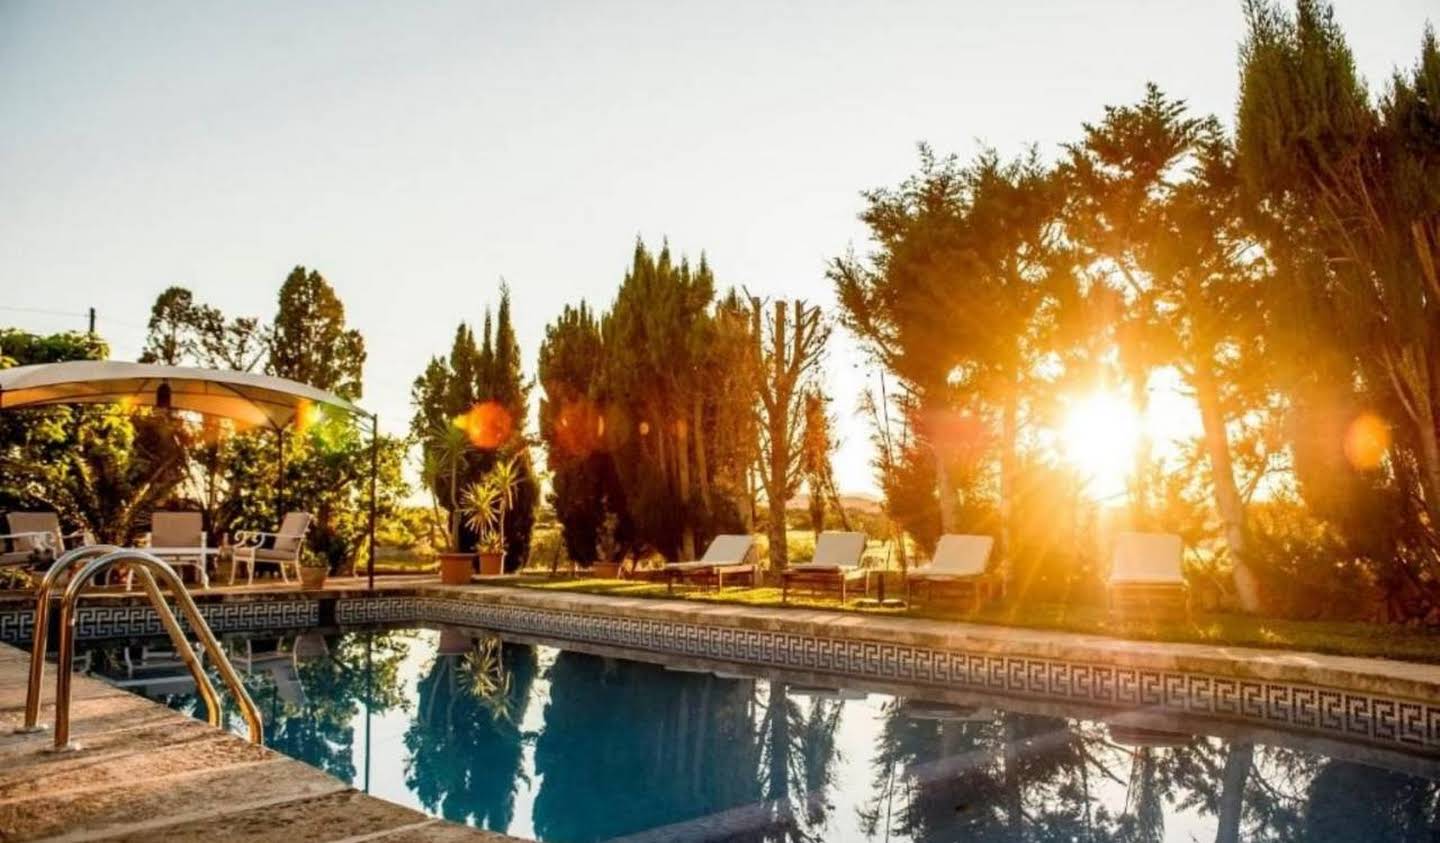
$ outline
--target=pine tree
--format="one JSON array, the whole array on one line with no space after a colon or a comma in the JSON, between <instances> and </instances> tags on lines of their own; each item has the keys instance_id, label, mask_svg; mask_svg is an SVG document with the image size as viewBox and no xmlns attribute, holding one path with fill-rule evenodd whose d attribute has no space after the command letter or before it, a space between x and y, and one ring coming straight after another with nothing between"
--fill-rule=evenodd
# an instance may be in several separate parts
<instances>
[{"instance_id":1,"label":"pine tree","mask_svg":"<svg viewBox=\"0 0 1440 843\"><path fill-rule=\"evenodd\" d=\"M270 343L268 371L273 374L333 392L348 400L359 400L362 391L361 376L366 355L363 339L358 331L346 327L344 306L329 283L316 271L296 266L281 287Z\"/></svg>"}]
</instances>

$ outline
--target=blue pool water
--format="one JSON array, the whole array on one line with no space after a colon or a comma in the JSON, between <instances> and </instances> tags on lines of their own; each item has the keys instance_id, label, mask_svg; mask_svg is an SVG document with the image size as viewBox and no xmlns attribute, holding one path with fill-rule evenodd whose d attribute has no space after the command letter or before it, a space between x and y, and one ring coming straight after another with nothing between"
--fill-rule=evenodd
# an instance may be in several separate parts
<instances>
[{"instance_id":1,"label":"blue pool water","mask_svg":"<svg viewBox=\"0 0 1440 843\"><path fill-rule=\"evenodd\" d=\"M267 744L380 797L455 821L543 841L859 841L1440 840L1440 788L1435 760L1214 724L1182 727L1116 718L1092 719L1040 701L938 700L837 688L765 671L743 676L735 668L683 669L512 641L467 628L300 632L275 638L229 638L226 643L264 715ZM91 645L91 672L184 711L204 716L184 669L165 648L130 642Z\"/></svg>"}]
</instances>

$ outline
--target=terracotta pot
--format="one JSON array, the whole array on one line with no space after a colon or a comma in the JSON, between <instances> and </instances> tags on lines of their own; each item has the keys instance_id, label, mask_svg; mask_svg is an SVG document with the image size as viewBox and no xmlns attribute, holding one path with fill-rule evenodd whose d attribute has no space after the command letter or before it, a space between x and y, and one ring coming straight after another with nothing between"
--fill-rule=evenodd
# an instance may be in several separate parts
<instances>
[{"instance_id":1,"label":"terracotta pot","mask_svg":"<svg viewBox=\"0 0 1440 843\"><path fill-rule=\"evenodd\" d=\"M483 551L479 553L480 567L480 574L483 576L493 576L503 574L503 553L496 551Z\"/></svg>"},{"instance_id":2,"label":"terracotta pot","mask_svg":"<svg viewBox=\"0 0 1440 843\"><path fill-rule=\"evenodd\" d=\"M306 590L317 590L324 587L328 572L325 567L303 566L299 570L301 587Z\"/></svg>"},{"instance_id":3,"label":"terracotta pot","mask_svg":"<svg viewBox=\"0 0 1440 843\"><path fill-rule=\"evenodd\" d=\"M439 556L441 580L443 584L452 585L463 585L469 583L474 569L474 553L441 553Z\"/></svg>"},{"instance_id":4,"label":"terracotta pot","mask_svg":"<svg viewBox=\"0 0 1440 843\"><path fill-rule=\"evenodd\" d=\"M594 577L606 579L618 579L620 574L620 567L619 563L613 562L595 562L591 568L591 572Z\"/></svg>"},{"instance_id":5,"label":"terracotta pot","mask_svg":"<svg viewBox=\"0 0 1440 843\"><path fill-rule=\"evenodd\" d=\"M472 647L474 642L472 633L467 630L449 627L441 627L437 655L462 655L468 652Z\"/></svg>"}]
</instances>

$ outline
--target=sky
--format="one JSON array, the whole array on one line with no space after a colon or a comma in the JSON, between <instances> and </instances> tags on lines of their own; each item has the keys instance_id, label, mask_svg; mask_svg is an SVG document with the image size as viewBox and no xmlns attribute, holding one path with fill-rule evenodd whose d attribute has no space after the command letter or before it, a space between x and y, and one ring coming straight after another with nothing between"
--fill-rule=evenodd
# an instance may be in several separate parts
<instances>
[{"instance_id":1,"label":"sky","mask_svg":"<svg viewBox=\"0 0 1440 843\"><path fill-rule=\"evenodd\" d=\"M459 319L478 323L507 281L529 375L546 325L566 303L610 304L638 237L711 262L720 283L766 297L803 298L834 312L826 263L849 250L867 251L860 191L897 183L916 168L916 143L968 157L984 144L1015 155L1031 144L1052 157L1107 105L1137 101L1146 81L1232 123L1243 22L1240 0L1141 0L934 2L381 3L39 2L0 0L0 323L40 331L82 328L88 307L120 360L138 356L150 304L164 287L179 284L232 315L272 316L279 285L297 263L317 269L335 286L368 346L364 403L396 434L409 423L409 385L431 355L446 352ZM1440 20L1437 0L1336 1L1336 13L1372 88L1415 59L1426 20ZM842 439L835 466L842 491L874 491L869 431L855 404L880 377L852 338L837 330L824 373Z\"/></svg>"}]
</instances>

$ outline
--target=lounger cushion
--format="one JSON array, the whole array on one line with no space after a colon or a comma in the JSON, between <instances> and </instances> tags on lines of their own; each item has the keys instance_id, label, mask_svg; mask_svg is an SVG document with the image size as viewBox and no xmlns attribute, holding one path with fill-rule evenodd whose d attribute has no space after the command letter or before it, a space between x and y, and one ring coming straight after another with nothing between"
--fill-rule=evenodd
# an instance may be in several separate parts
<instances>
[{"instance_id":1,"label":"lounger cushion","mask_svg":"<svg viewBox=\"0 0 1440 843\"><path fill-rule=\"evenodd\" d=\"M941 579L973 577L983 575L986 571L995 540L991 536L946 534L940 538L930 565L910 574L914 578L928 578Z\"/></svg>"},{"instance_id":2,"label":"lounger cushion","mask_svg":"<svg viewBox=\"0 0 1440 843\"><path fill-rule=\"evenodd\" d=\"M811 562L795 568L807 568L811 566L828 566L838 568L854 568L859 566L868 539L864 533L854 532L823 532L818 538L814 555Z\"/></svg>"},{"instance_id":3,"label":"lounger cushion","mask_svg":"<svg viewBox=\"0 0 1440 843\"><path fill-rule=\"evenodd\" d=\"M669 563L665 565L665 570L676 571L683 571L704 570L714 568L718 566L725 567L737 567L741 566L752 567L754 566L748 563L717 561L713 562L701 561L694 561L690 562L685 562Z\"/></svg>"},{"instance_id":4,"label":"lounger cushion","mask_svg":"<svg viewBox=\"0 0 1440 843\"><path fill-rule=\"evenodd\" d=\"M1184 585L1184 579L1181 566L1182 552L1182 539L1176 534L1124 532L1120 534L1117 538L1109 581L1111 585L1150 584L1165 584Z\"/></svg>"},{"instance_id":5,"label":"lounger cushion","mask_svg":"<svg viewBox=\"0 0 1440 843\"><path fill-rule=\"evenodd\" d=\"M714 538L701 558L700 562L716 564L738 564L750 561L755 542L753 536L747 535L719 535Z\"/></svg>"}]
</instances>

